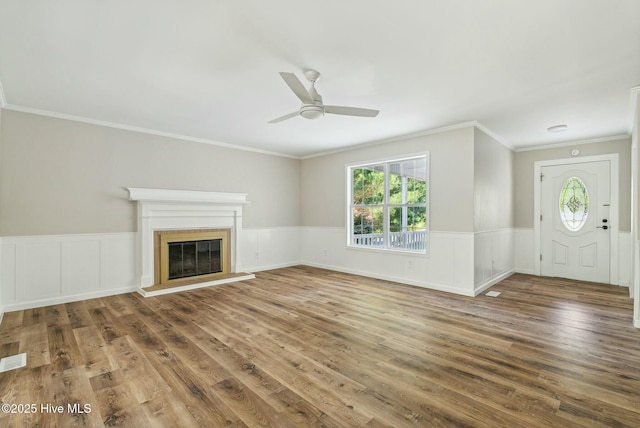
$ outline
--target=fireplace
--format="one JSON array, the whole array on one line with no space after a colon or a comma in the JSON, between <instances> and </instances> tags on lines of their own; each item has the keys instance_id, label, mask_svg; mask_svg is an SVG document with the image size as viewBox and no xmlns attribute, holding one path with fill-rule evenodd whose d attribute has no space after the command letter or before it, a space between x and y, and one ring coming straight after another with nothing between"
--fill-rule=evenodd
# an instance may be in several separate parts
<instances>
[{"instance_id":1,"label":"fireplace","mask_svg":"<svg viewBox=\"0 0 640 428\"><path fill-rule=\"evenodd\" d=\"M242 219L243 207L249 203L244 193L232 193L163 189L127 188L130 194L129 199L138 203L138 271L140 275L140 287L138 292L145 297L183 290L255 278L253 274L242 272ZM167 259L163 265L162 256Z\"/></svg>"},{"instance_id":2,"label":"fireplace","mask_svg":"<svg viewBox=\"0 0 640 428\"><path fill-rule=\"evenodd\" d=\"M230 229L198 229L194 230L170 230L154 231L154 260L156 284L189 283L199 282L213 279L230 273Z\"/></svg>"}]
</instances>

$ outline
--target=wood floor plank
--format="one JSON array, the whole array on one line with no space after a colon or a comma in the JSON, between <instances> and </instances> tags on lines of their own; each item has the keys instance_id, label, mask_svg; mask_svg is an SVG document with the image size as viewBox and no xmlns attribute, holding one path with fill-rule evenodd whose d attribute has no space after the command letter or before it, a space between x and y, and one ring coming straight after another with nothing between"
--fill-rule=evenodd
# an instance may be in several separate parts
<instances>
[{"instance_id":1,"label":"wood floor plank","mask_svg":"<svg viewBox=\"0 0 640 428\"><path fill-rule=\"evenodd\" d=\"M23 353L29 351L28 358L29 367L36 367L50 364L51 358L47 325L44 321L36 324L32 324L21 328L19 332L20 342L20 348L19 352Z\"/></svg>"},{"instance_id":2,"label":"wood floor plank","mask_svg":"<svg viewBox=\"0 0 640 428\"><path fill-rule=\"evenodd\" d=\"M80 352L80 365L85 368L86 376L90 378L97 375L113 371L117 367L106 351L106 344L98 329L95 325L90 325L85 327L74 328L73 333Z\"/></svg>"},{"instance_id":3,"label":"wood floor plank","mask_svg":"<svg viewBox=\"0 0 640 428\"><path fill-rule=\"evenodd\" d=\"M93 321L90 314L88 310L89 309L86 301L80 301L78 302L73 302L65 304L65 308L71 325L73 329L89 326L93 325Z\"/></svg>"},{"instance_id":4,"label":"wood floor plank","mask_svg":"<svg viewBox=\"0 0 640 428\"><path fill-rule=\"evenodd\" d=\"M152 427L178 427L185 428L205 426L204 422L199 424L177 395L168 392L156 396L148 401L140 403L146 418Z\"/></svg>"},{"instance_id":5,"label":"wood floor plank","mask_svg":"<svg viewBox=\"0 0 640 428\"><path fill-rule=\"evenodd\" d=\"M106 346L106 351L110 357L121 370L125 378L128 388L140 404L155 400L159 397L171 392L171 389L164 379L152 365L130 336L124 336L114 340Z\"/></svg>"},{"instance_id":6,"label":"wood floor plank","mask_svg":"<svg viewBox=\"0 0 640 428\"><path fill-rule=\"evenodd\" d=\"M0 374L0 400L4 403L37 403L37 413L0 413L0 426L72 426L209 427L213 426L338 427L580 427L640 427L640 330L632 327L633 302L625 288L585 282L515 274L491 288L502 293L498 298L461 296L305 266L258 272L255 279L148 298L132 293L7 313L0 328L0 357L26 351L28 367ZM91 412L68 411L68 406L90 404ZM43 412L39 405L63 406L64 412Z\"/></svg>"}]
</instances>

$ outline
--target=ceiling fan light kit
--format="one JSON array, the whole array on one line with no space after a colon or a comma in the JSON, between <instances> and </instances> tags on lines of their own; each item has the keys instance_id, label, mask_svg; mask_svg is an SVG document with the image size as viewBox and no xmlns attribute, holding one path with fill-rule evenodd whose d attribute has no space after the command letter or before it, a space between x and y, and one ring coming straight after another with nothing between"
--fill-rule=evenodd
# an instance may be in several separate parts
<instances>
[{"instance_id":1,"label":"ceiling fan light kit","mask_svg":"<svg viewBox=\"0 0 640 428\"><path fill-rule=\"evenodd\" d=\"M300 110L300 114L303 118L312 120L317 119L323 116L325 112L323 107L316 105L303 105Z\"/></svg>"},{"instance_id":2,"label":"ceiling fan light kit","mask_svg":"<svg viewBox=\"0 0 640 428\"><path fill-rule=\"evenodd\" d=\"M312 86L307 90L294 73L280 72L281 76L287 85L301 101L302 105L299 110L269 121L268 123L276 123L298 116L312 120L322 117L325 113L350 116L367 117L376 117L380 111L355 107L335 106L324 106L322 97L315 88L315 84L320 77L320 73L314 70L308 70L303 73Z\"/></svg>"}]
</instances>

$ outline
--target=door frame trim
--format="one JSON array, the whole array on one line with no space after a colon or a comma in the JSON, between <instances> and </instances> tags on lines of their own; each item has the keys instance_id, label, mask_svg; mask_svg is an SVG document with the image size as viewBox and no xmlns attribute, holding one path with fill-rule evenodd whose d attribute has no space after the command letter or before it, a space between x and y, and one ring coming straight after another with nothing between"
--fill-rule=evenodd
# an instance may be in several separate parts
<instances>
[{"instance_id":1,"label":"door frame trim","mask_svg":"<svg viewBox=\"0 0 640 428\"><path fill-rule=\"evenodd\" d=\"M567 165L605 161L610 161L610 178L611 182L610 195L610 218L615 219L610 229L610 256L609 283L615 285L619 285L618 273L619 223L619 156L618 152L609 154L569 158L538 161L534 162L534 215L533 219L534 239L534 274L541 277L541 265L540 261L541 247L540 204L541 192L540 176L542 167L548 166Z\"/></svg>"}]
</instances>

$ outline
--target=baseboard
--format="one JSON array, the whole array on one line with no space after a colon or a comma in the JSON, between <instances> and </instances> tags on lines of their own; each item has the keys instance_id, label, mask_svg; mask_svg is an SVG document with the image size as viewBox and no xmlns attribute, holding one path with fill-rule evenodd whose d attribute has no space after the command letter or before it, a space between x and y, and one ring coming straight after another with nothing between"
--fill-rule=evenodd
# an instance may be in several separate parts
<instances>
[{"instance_id":1,"label":"baseboard","mask_svg":"<svg viewBox=\"0 0 640 428\"><path fill-rule=\"evenodd\" d=\"M138 287L126 286L127 287L113 288L87 293L62 296L52 298L35 300L6 305L3 310L7 312L36 308L85 300L132 292L136 291Z\"/></svg>"},{"instance_id":2,"label":"baseboard","mask_svg":"<svg viewBox=\"0 0 640 428\"><path fill-rule=\"evenodd\" d=\"M251 272L251 273L270 270L285 268L296 266L300 265L305 263L298 261L294 262L290 262L278 264L269 265L265 266L259 266L246 268L243 268L243 271Z\"/></svg>"},{"instance_id":3,"label":"baseboard","mask_svg":"<svg viewBox=\"0 0 640 428\"><path fill-rule=\"evenodd\" d=\"M487 289L508 277L515 273L515 270L509 270L480 284L476 289L475 287L474 296L476 296L480 294Z\"/></svg>"},{"instance_id":4,"label":"baseboard","mask_svg":"<svg viewBox=\"0 0 640 428\"><path fill-rule=\"evenodd\" d=\"M470 297L474 297L474 292L462 290L458 288L450 287L441 284L431 283L424 281L418 281L408 280L404 278L387 275L375 274L370 272L343 268L311 262L301 262L298 264L344 273L362 276L377 279L409 285L433 290L446 292Z\"/></svg>"},{"instance_id":5,"label":"baseboard","mask_svg":"<svg viewBox=\"0 0 640 428\"><path fill-rule=\"evenodd\" d=\"M634 318L633 324L635 328L640 328L640 319Z\"/></svg>"},{"instance_id":6,"label":"baseboard","mask_svg":"<svg viewBox=\"0 0 640 428\"><path fill-rule=\"evenodd\" d=\"M0 308L0 327L1 327L4 314L4 308Z\"/></svg>"},{"instance_id":7,"label":"baseboard","mask_svg":"<svg viewBox=\"0 0 640 428\"><path fill-rule=\"evenodd\" d=\"M535 275L535 273L533 269L526 269L516 268L513 272L513 273L517 273L531 275Z\"/></svg>"}]
</instances>

